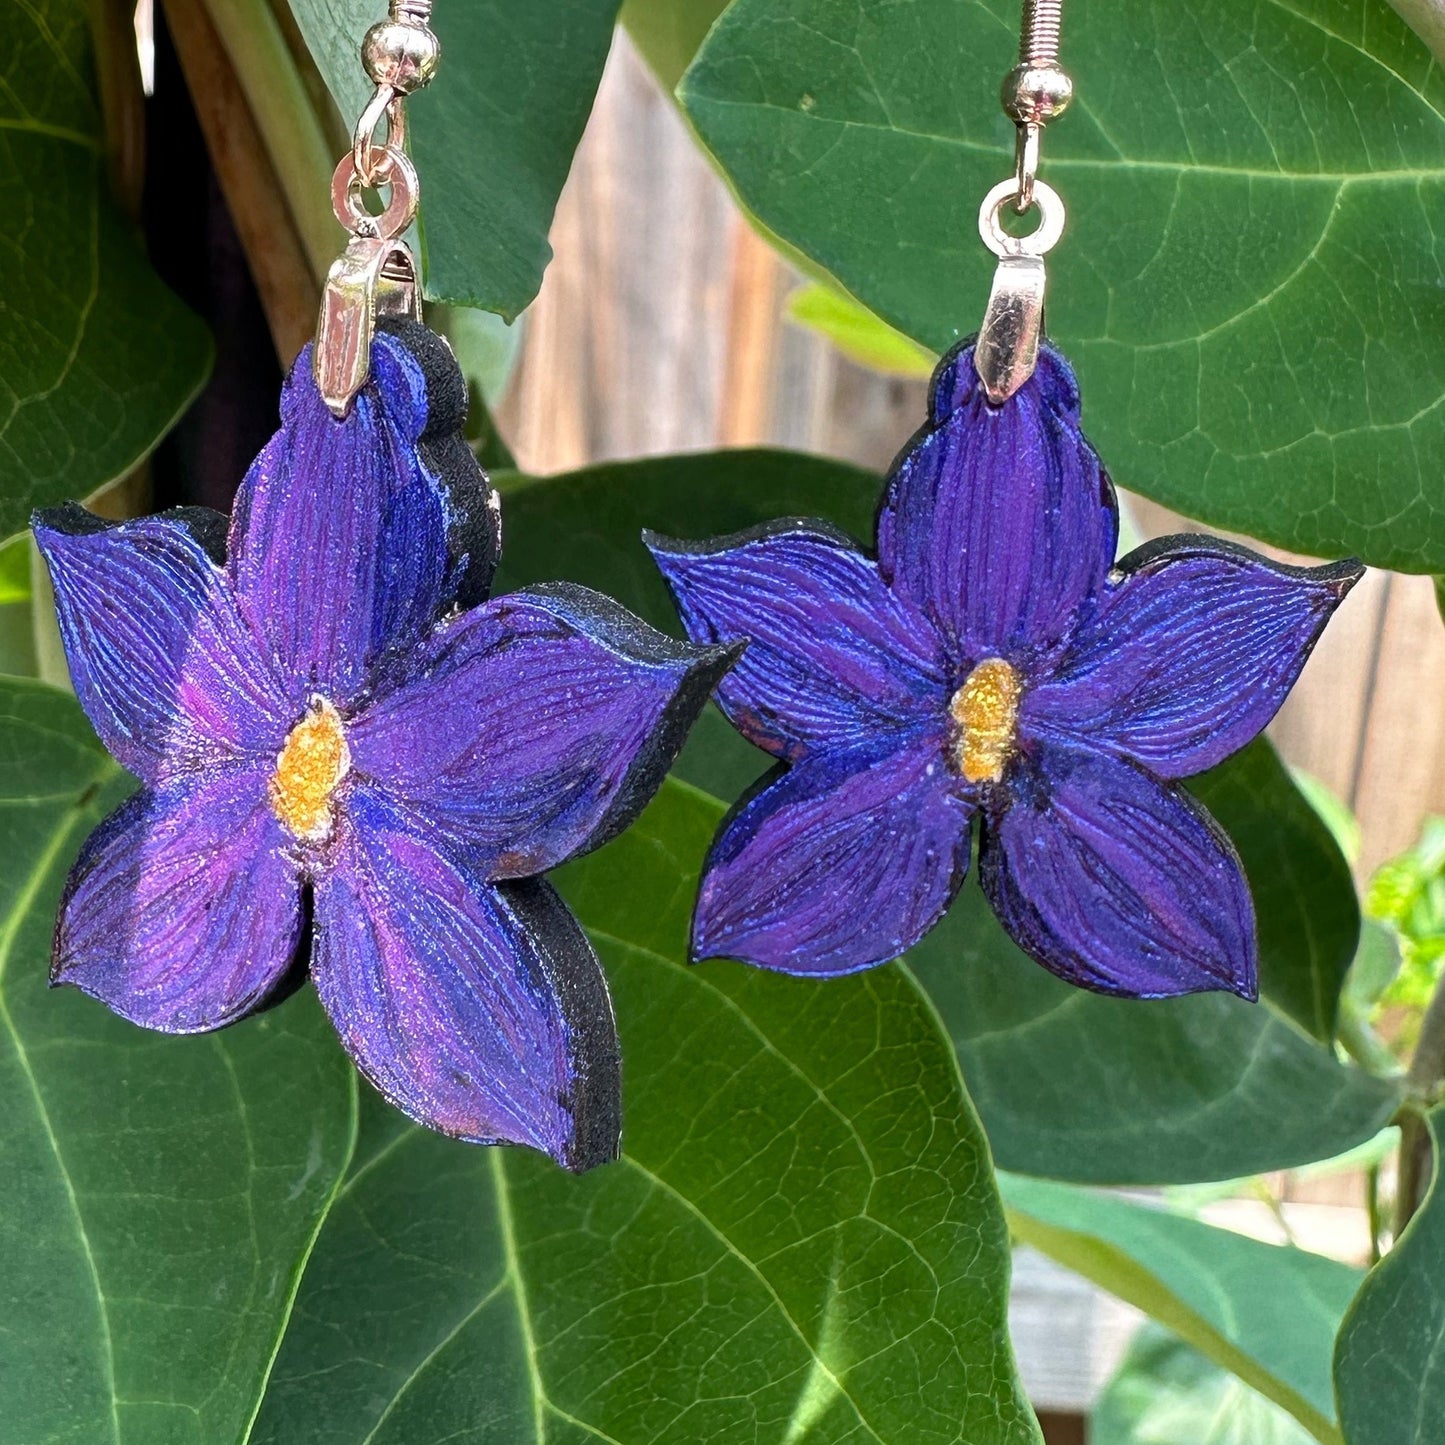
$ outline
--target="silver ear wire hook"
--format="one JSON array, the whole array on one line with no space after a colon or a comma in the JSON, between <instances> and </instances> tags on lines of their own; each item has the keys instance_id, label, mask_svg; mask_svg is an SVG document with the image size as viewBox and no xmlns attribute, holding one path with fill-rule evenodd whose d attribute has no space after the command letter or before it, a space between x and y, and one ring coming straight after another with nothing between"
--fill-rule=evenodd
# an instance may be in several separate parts
<instances>
[{"instance_id":1,"label":"silver ear wire hook","mask_svg":"<svg viewBox=\"0 0 1445 1445\"><path fill-rule=\"evenodd\" d=\"M1062 0L1025 0L1021 22L1020 62L1007 74L1001 88L1001 105L1016 125L1016 176L1018 188L1015 210L1023 215L1032 205L1043 127L1067 108L1073 91L1071 78L1058 66Z\"/></svg>"},{"instance_id":2,"label":"silver ear wire hook","mask_svg":"<svg viewBox=\"0 0 1445 1445\"><path fill-rule=\"evenodd\" d=\"M1043 127L1066 108L1072 96L1072 81L1058 65L1062 0L1024 0L1019 63L1006 76L1001 91L1001 105L1016 125L1015 177L994 187L984 199L978 220L981 237L999 259L985 316L974 353L975 366L990 401L1001 405L1032 376L1042 335L1046 272L1043 258L1061 236L1066 214L1059 195L1037 179ZM1000 212L1008 202L1019 216L1037 206L1041 221L1034 234L1014 238L1002 228Z\"/></svg>"},{"instance_id":3,"label":"silver ear wire hook","mask_svg":"<svg viewBox=\"0 0 1445 1445\"><path fill-rule=\"evenodd\" d=\"M432 0L391 0L388 19L369 28L361 45L362 64L376 89L355 126L351 152L341 161L332 180L332 203L338 221L351 232L347 247L331 268L324 287L313 355L313 374L327 408L343 419L369 375L370 349L377 315L402 315L420 319L420 286L414 256L401 237L417 213L418 176L405 150L405 98L431 81L439 59L440 45L428 25ZM363 204L363 189L389 188L389 200L381 215L372 215ZM386 122L385 141L378 144L377 131Z\"/></svg>"}]
</instances>

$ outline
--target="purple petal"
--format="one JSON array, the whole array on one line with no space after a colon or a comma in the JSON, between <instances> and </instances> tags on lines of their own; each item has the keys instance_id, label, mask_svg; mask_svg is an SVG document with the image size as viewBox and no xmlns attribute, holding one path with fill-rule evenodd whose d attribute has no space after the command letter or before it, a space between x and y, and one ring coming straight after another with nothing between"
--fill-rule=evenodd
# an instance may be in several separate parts
<instances>
[{"instance_id":1,"label":"purple petal","mask_svg":"<svg viewBox=\"0 0 1445 1445\"><path fill-rule=\"evenodd\" d=\"M457 433L464 411L462 384L443 343L417 325L395 335L380 333L373 344L371 377L344 421L330 415L311 377L309 348L296 360L282 395L283 425L257 459L239 491L231 525L229 567L242 611L277 660L296 708L318 691L340 705L356 699L373 667L386 652L415 646L447 605L483 594L495 559L494 506L484 480ZM454 565L448 547L470 546L467 565Z\"/></svg>"},{"instance_id":2,"label":"purple petal","mask_svg":"<svg viewBox=\"0 0 1445 1445\"><path fill-rule=\"evenodd\" d=\"M620 1078L615 1027L602 971L578 925L545 882L492 886L476 880L364 788L354 790L337 863L317 881L312 974L322 1001L361 1072L395 1105L418 1122L453 1136L481 1143L516 1142L545 1151L570 1169L585 1169L617 1157Z\"/></svg>"},{"instance_id":3,"label":"purple petal","mask_svg":"<svg viewBox=\"0 0 1445 1445\"><path fill-rule=\"evenodd\" d=\"M961 664L998 654L1017 664L1054 647L1067 633L1077 608L1101 588L1114 557L1118 518L1111 485L1080 429L1078 388L1066 362L1049 348L1041 351L1036 375L1002 406L990 405L975 374L970 345L947 358L935 375L930 422L894 466L878 521L880 571L891 587L934 619Z\"/></svg>"},{"instance_id":4,"label":"purple petal","mask_svg":"<svg viewBox=\"0 0 1445 1445\"><path fill-rule=\"evenodd\" d=\"M699 649L664 636L608 599L583 587L558 584L498 598L444 625L379 701L358 719L349 736L354 766L442 832L479 877L532 876L605 841L628 825L655 792L716 681L737 649Z\"/></svg>"},{"instance_id":5,"label":"purple petal","mask_svg":"<svg viewBox=\"0 0 1445 1445\"><path fill-rule=\"evenodd\" d=\"M210 550L221 540L225 520L213 512L181 512L111 525L74 505L36 514L34 535L50 571L70 674L79 699L103 743L120 762L147 782L224 756L253 755L274 751L284 734L288 709L280 684L232 602L223 572Z\"/></svg>"},{"instance_id":6,"label":"purple petal","mask_svg":"<svg viewBox=\"0 0 1445 1445\"><path fill-rule=\"evenodd\" d=\"M727 820L706 863L694 924L694 957L730 957L787 973L824 976L848 973L893 959L919 941L941 917L967 872L971 806L950 794L940 741L916 734L902 751L884 751L876 745L814 754L771 779Z\"/></svg>"},{"instance_id":7,"label":"purple petal","mask_svg":"<svg viewBox=\"0 0 1445 1445\"><path fill-rule=\"evenodd\" d=\"M1271 562L1247 550L1213 538L1178 535L1152 543L1124 559L1122 582L1111 587L1076 635L1054 678L1025 695L1021 725L1038 736L1054 735L1120 751L1166 779L1202 772L1244 746L1266 726L1286 697L1328 619L1364 570L1353 561L1305 570Z\"/></svg>"},{"instance_id":8,"label":"purple petal","mask_svg":"<svg viewBox=\"0 0 1445 1445\"><path fill-rule=\"evenodd\" d=\"M747 652L718 685L717 698L724 712L747 739L773 753L795 760L817 743L845 744L941 716L946 707L940 639L926 618L888 592L874 563L843 535L803 521L787 520L754 531L702 544L678 543L650 535L644 537L672 590L689 635L697 642L712 643L747 638Z\"/></svg>"},{"instance_id":9,"label":"purple petal","mask_svg":"<svg viewBox=\"0 0 1445 1445\"><path fill-rule=\"evenodd\" d=\"M284 981L293 962L301 932L300 884L266 800L264 772L256 768L231 768L208 778L188 777L137 793L91 835L70 875L56 928L52 984L73 984L133 1023L171 1033L201 1032L222 1027L257 1010Z\"/></svg>"},{"instance_id":10,"label":"purple petal","mask_svg":"<svg viewBox=\"0 0 1445 1445\"><path fill-rule=\"evenodd\" d=\"M1134 764L1098 752L1052 749L1042 752L1037 770L1015 774L1013 799L1001 817L987 820L980 860L981 881L1001 921L1019 946L1064 980L1095 991L1145 998L1224 989L1252 999L1256 996L1256 948L1253 907L1241 866L1230 842L1205 811L1178 787L1159 783Z\"/></svg>"}]
</instances>

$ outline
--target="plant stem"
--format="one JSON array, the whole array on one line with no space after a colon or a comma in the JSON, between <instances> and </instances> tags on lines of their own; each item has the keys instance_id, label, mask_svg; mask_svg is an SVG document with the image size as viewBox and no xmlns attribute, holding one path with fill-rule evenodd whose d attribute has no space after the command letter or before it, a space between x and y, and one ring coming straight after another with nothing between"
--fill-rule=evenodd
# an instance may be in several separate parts
<instances>
[{"instance_id":1,"label":"plant stem","mask_svg":"<svg viewBox=\"0 0 1445 1445\"><path fill-rule=\"evenodd\" d=\"M266 0L201 0L228 57L283 194L315 276L322 277L342 247L343 236L329 205L330 180L338 158L316 113L285 36Z\"/></svg>"},{"instance_id":2,"label":"plant stem","mask_svg":"<svg viewBox=\"0 0 1445 1445\"><path fill-rule=\"evenodd\" d=\"M339 158L351 144L350 131L311 54L292 8L292 0L268 0L269 7L286 43L301 84L309 96L312 109L334 154ZM362 73L358 66L358 79Z\"/></svg>"},{"instance_id":3,"label":"plant stem","mask_svg":"<svg viewBox=\"0 0 1445 1445\"><path fill-rule=\"evenodd\" d=\"M210 157L238 233L282 365L288 365L313 332L321 294L315 266L283 189L282 182L254 118L253 110L202 0L165 0L165 15ZM315 181L335 253L341 234L325 204L325 178Z\"/></svg>"},{"instance_id":4,"label":"plant stem","mask_svg":"<svg viewBox=\"0 0 1445 1445\"><path fill-rule=\"evenodd\" d=\"M1374 1163L1366 1172L1366 1201L1370 1242L1370 1263L1372 1267L1379 1262L1382 1256L1381 1241L1383 1226L1380 1197L1380 1165Z\"/></svg>"},{"instance_id":5,"label":"plant stem","mask_svg":"<svg viewBox=\"0 0 1445 1445\"><path fill-rule=\"evenodd\" d=\"M1363 1010L1346 992L1340 998L1336 1029L1337 1041L1353 1059L1368 1072L1381 1077L1395 1077L1401 1073L1401 1065L1393 1053L1371 1026Z\"/></svg>"},{"instance_id":6,"label":"plant stem","mask_svg":"<svg viewBox=\"0 0 1445 1445\"><path fill-rule=\"evenodd\" d=\"M1408 1087L1417 1098L1430 1102L1445 1075L1445 976L1442 976L1423 1017L1417 1042L1407 1076Z\"/></svg>"},{"instance_id":7,"label":"plant stem","mask_svg":"<svg viewBox=\"0 0 1445 1445\"><path fill-rule=\"evenodd\" d=\"M1445 0L1389 0L1392 6L1423 41L1437 60L1445 65Z\"/></svg>"},{"instance_id":8,"label":"plant stem","mask_svg":"<svg viewBox=\"0 0 1445 1445\"><path fill-rule=\"evenodd\" d=\"M132 222L139 222L145 174L145 103L133 20L134 4L121 0L90 0L90 23L112 196Z\"/></svg>"},{"instance_id":9,"label":"plant stem","mask_svg":"<svg viewBox=\"0 0 1445 1445\"><path fill-rule=\"evenodd\" d=\"M1445 1073L1445 977L1438 984L1424 1015L1417 1044L1406 1076L1407 1102L1400 1119L1401 1137L1394 1237L1398 1240L1403 1230L1420 1206L1430 1175L1431 1153L1430 1133L1425 1121L1425 1113L1433 1102Z\"/></svg>"},{"instance_id":10,"label":"plant stem","mask_svg":"<svg viewBox=\"0 0 1445 1445\"><path fill-rule=\"evenodd\" d=\"M1396 1243L1419 1207L1429 1175L1430 1139L1423 1115L1408 1105L1399 1118L1401 1136L1399 1149L1393 1236Z\"/></svg>"}]
</instances>

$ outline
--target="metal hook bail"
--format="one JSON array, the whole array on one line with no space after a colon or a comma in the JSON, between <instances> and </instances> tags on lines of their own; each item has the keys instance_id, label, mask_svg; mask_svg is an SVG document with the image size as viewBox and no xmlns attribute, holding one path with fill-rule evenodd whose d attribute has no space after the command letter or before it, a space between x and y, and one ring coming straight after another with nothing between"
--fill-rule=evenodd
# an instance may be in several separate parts
<instances>
[{"instance_id":1,"label":"metal hook bail","mask_svg":"<svg viewBox=\"0 0 1445 1445\"><path fill-rule=\"evenodd\" d=\"M399 315L420 319L420 289L415 258L401 236L417 215L418 176L405 150L406 130L404 100L430 82L439 61L440 45L428 26L432 0L390 0L388 19L370 27L361 44L361 62L376 89L355 125L350 153L339 163L332 182L332 210L351 235L345 250L331 268L324 288L313 354L313 374L326 406L338 419L344 418L369 375L371 346L377 315ZM363 202L364 189L389 187L390 198L381 216L372 216ZM385 120L385 142L379 142L377 133Z\"/></svg>"},{"instance_id":2,"label":"metal hook bail","mask_svg":"<svg viewBox=\"0 0 1445 1445\"><path fill-rule=\"evenodd\" d=\"M1065 219L1064 205L1056 192L1044 182L1035 181L1033 199L1040 212L1040 225L1031 235L1015 238L1002 229L999 212L1017 197L1018 182L1010 178L990 190L980 210L979 229L983 241L999 258L983 323L975 345L974 364L989 400L997 405L1009 399L1033 374L1043 333L1043 316L1047 277L1044 257L1061 236Z\"/></svg>"},{"instance_id":3,"label":"metal hook bail","mask_svg":"<svg viewBox=\"0 0 1445 1445\"><path fill-rule=\"evenodd\" d=\"M978 218L981 237L999 259L983 324L974 351L975 366L990 401L1001 405L1033 375L1042 336L1046 272L1043 256L1059 241L1066 213L1057 193L1037 179L1043 127L1066 108L1072 95L1072 81L1058 66L1062 0L1023 0L1019 62L1006 76L1001 89L1001 105L1016 125L1015 175L993 188L985 198ZM1019 216L1038 206L1041 224L1029 237L1013 237L1001 228L1000 209L1010 203Z\"/></svg>"},{"instance_id":4,"label":"metal hook bail","mask_svg":"<svg viewBox=\"0 0 1445 1445\"><path fill-rule=\"evenodd\" d=\"M416 214L417 172L405 153L386 146L376 172L380 181L391 188L390 201L381 215L373 218L362 205L362 179L353 156L348 154L337 167L332 184L333 210L353 234L344 252L330 268L323 293L313 358L313 374L324 402L335 417L344 419L369 373L370 353L377 315L420 318L420 295L415 261L409 246L400 238Z\"/></svg>"}]
</instances>

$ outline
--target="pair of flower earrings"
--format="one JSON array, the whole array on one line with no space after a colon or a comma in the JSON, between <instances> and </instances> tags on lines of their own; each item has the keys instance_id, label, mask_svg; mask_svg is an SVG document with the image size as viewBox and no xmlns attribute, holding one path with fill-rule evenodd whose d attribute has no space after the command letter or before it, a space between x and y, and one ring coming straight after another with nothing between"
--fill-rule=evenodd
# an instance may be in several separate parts
<instances>
[{"instance_id":1,"label":"pair of flower earrings","mask_svg":"<svg viewBox=\"0 0 1445 1445\"><path fill-rule=\"evenodd\" d=\"M1063 225L1059 198L1035 178L1040 128L1068 99L1047 35L1029 34L1005 95L1020 134L1017 174L985 199L980 229L1000 259L982 334L942 359L925 421L887 477L872 553L824 523L792 519L701 544L646 538L676 598L689 643L660 634L609 598L564 582L490 598L501 535L498 500L462 437L466 390L446 343L419 322L413 261L401 236L415 212L416 176L402 147L402 102L436 63L425 5L398 2L363 51L377 90L333 190L351 241L329 277L316 346L298 360L281 396L282 425L242 482L232 517L188 509L110 526L74 505L36 516L76 693L101 739L142 787L89 838L69 878L56 927L52 982L74 984L134 1023L175 1034L219 1029L276 1001L309 974L355 1065L393 1104L424 1125L472 1142L528 1144L577 1171L616 1157L620 1134L620 1054L605 977L585 935L543 875L625 829L654 794L708 696L777 766L723 823L702 873L691 951L803 976L843 975L897 958L937 924L966 876L977 817L980 882L1020 948L1071 984L1143 999L1217 988L1256 996L1255 926L1250 895L1230 840L1178 783L1249 743L1273 716L1359 566L1292 569L1207 536L1166 537L1115 561L1118 513L1110 480L1080 429L1079 393L1068 364L1042 341L1043 256ZM1041 209L1040 229L1020 241L999 224L1005 205ZM386 213L372 217L359 193L372 182L391 188Z\"/></svg>"}]
</instances>

